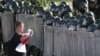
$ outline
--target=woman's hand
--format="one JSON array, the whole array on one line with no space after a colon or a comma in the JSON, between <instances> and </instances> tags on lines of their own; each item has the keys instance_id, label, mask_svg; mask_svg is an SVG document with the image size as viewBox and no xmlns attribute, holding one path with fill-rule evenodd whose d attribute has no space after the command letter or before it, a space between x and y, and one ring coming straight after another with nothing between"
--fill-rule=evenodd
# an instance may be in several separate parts
<instances>
[{"instance_id":1,"label":"woman's hand","mask_svg":"<svg viewBox=\"0 0 100 56\"><path fill-rule=\"evenodd\" d=\"M28 29L29 36L32 37L33 33L33 30L32 29Z\"/></svg>"},{"instance_id":2,"label":"woman's hand","mask_svg":"<svg viewBox=\"0 0 100 56\"><path fill-rule=\"evenodd\" d=\"M25 44L27 42L30 37L32 37L33 33L34 32L30 29L29 28L27 33L23 33L21 39L20 39L22 44Z\"/></svg>"}]
</instances>

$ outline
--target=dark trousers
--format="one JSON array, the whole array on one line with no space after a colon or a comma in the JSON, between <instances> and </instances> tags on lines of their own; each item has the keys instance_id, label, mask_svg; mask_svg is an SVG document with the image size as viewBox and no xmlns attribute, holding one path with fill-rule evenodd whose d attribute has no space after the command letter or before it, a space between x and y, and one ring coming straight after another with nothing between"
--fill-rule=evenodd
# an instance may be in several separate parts
<instances>
[{"instance_id":1,"label":"dark trousers","mask_svg":"<svg viewBox=\"0 0 100 56\"><path fill-rule=\"evenodd\" d=\"M96 14L96 18L99 19L100 17L100 6L98 9L97 7Z\"/></svg>"}]
</instances>

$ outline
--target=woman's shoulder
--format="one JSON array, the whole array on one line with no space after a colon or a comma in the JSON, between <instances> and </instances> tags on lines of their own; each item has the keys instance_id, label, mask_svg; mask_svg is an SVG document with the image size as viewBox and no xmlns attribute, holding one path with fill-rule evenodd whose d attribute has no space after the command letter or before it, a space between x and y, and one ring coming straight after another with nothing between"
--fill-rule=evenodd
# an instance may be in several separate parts
<instances>
[{"instance_id":1,"label":"woman's shoulder","mask_svg":"<svg viewBox=\"0 0 100 56\"><path fill-rule=\"evenodd\" d=\"M14 33L13 37L21 37L23 36L17 33Z\"/></svg>"}]
</instances>

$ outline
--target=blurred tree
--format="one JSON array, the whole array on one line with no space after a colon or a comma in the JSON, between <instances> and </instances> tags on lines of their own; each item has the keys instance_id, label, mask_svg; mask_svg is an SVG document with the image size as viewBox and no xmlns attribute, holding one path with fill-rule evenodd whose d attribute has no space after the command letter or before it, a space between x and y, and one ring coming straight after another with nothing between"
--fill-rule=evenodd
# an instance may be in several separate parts
<instances>
[{"instance_id":1,"label":"blurred tree","mask_svg":"<svg viewBox=\"0 0 100 56\"><path fill-rule=\"evenodd\" d=\"M46 6L47 0L28 0L26 1L34 2L37 7L37 5L40 6Z\"/></svg>"}]
</instances>

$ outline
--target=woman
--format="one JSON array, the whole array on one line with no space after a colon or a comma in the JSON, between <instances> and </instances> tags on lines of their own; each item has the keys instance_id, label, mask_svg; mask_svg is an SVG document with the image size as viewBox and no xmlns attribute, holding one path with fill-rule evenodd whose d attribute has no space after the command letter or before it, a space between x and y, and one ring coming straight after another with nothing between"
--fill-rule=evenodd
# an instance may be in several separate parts
<instances>
[{"instance_id":1,"label":"woman","mask_svg":"<svg viewBox=\"0 0 100 56\"><path fill-rule=\"evenodd\" d=\"M17 52L16 50L15 50L19 43L20 43L26 40L27 37L23 37L22 34L22 33L24 29L24 23L19 21L18 20L15 24L15 32L12 38L9 42L8 47L8 56L25 56L26 53Z\"/></svg>"}]
</instances>

